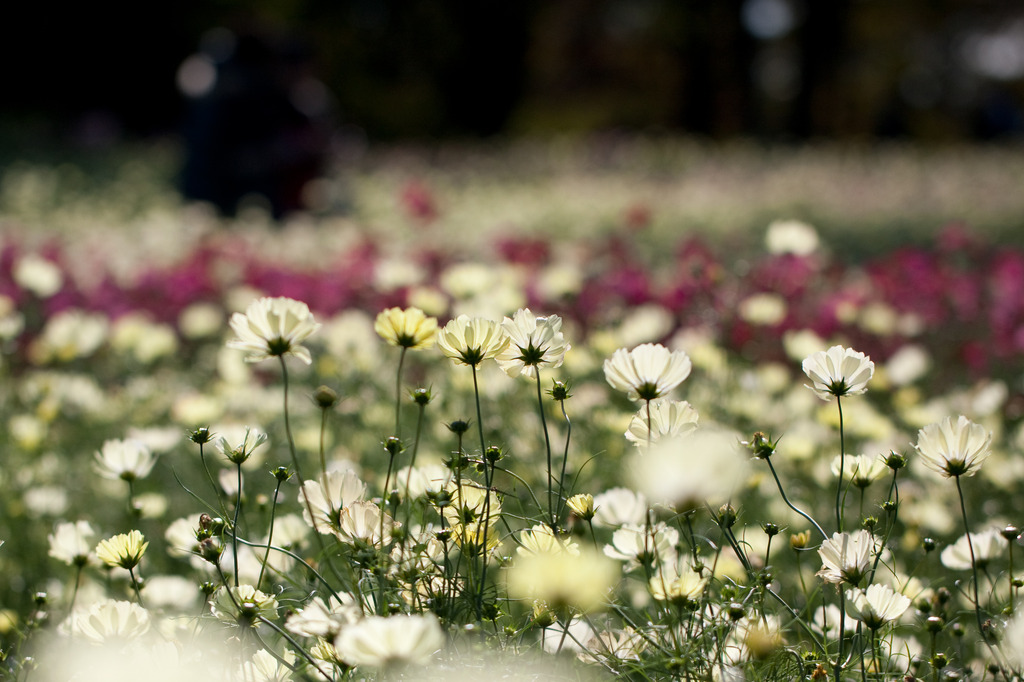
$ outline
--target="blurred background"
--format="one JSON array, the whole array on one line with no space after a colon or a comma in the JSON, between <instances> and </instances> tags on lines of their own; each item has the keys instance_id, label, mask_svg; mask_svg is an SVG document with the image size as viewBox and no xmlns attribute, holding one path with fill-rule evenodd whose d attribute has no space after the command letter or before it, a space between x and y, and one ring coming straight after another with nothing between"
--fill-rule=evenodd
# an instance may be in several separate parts
<instances>
[{"instance_id":1,"label":"blurred background","mask_svg":"<svg viewBox=\"0 0 1024 682\"><path fill-rule=\"evenodd\" d=\"M975 0L713 0L570 0L499 2L460 0L257 0L247 3L189 0L161 4L116 1L66 4L57 12L44 3L17 3L5 10L8 31L0 46L4 65L0 105L0 152L5 160L39 154L41 149L102 149L127 139L164 139L183 147L181 186L187 196L210 201L229 211L242 191L269 192L277 214L290 208L302 180L317 173L339 144L484 138L601 132L689 135L711 140L746 139L778 141L899 139L928 144L1014 139L1024 131L1024 3Z\"/></svg>"},{"instance_id":2,"label":"blurred background","mask_svg":"<svg viewBox=\"0 0 1024 682\"><path fill-rule=\"evenodd\" d=\"M706 135L839 136L909 136L922 139L987 138L1020 133L1024 126L1024 7L1021 3L977 0L718 0L711 2L672 0L573 0L498 2L458 0L258 0L246 3L187 0L162 5L121 1L64 4L58 13L41 3L15 3L6 10L2 110L4 119L64 133L77 142L95 145L120 134L149 135L179 130L187 114L187 101L210 86L204 66L217 68L257 42L266 54L244 57L274 69L295 71L284 78L317 80L324 90L305 82L306 109L330 105L337 123L358 127L372 138L464 136L611 128L677 130Z\"/></svg>"}]
</instances>

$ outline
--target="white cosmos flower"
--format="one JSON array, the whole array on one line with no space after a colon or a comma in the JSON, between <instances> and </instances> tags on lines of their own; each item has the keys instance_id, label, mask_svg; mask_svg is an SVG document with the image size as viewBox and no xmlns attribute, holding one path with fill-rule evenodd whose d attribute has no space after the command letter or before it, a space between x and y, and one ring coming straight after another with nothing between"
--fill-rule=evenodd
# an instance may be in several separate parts
<instances>
[{"instance_id":1,"label":"white cosmos flower","mask_svg":"<svg viewBox=\"0 0 1024 682\"><path fill-rule=\"evenodd\" d=\"M867 384L874 372L874 363L863 353L837 345L831 347L826 351L817 352L805 358L802 364L803 371L812 381L811 389L823 400L828 400L833 396L839 397L864 393L867 389Z\"/></svg>"},{"instance_id":2,"label":"white cosmos flower","mask_svg":"<svg viewBox=\"0 0 1024 682\"><path fill-rule=\"evenodd\" d=\"M444 633L434 614L418 615L397 615L389 617L370 616L344 628L335 640L335 647L340 658L350 665L382 668L399 664L426 665L444 645L445 639Z\"/></svg>"},{"instance_id":3,"label":"white cosmos flower","mask_svg":"<svg viewBox=\"0 0 1024 682\"><path fill-rule=\"evenodd\" d=\"M695 602L703 592L708 580L708 573L701 574L697 572L688 558L680 559L676 557L670 557L668 561L664 561L659 565L656 573L649 581L648 586L652 596L659 601L688 602Z\"/></svg>"},{"instance_id":4,"label":"white cosmos flower","mask_svg":"<svg viewBox=\"0 0 1024 682\"><path fill-rule=\"evenodd\" d=\"M239 679L248 682L287 682L292 679L292 670L291 666L295 660L295 653L287 649L282 656L284 663L267 650L261 649L254 653L251 660L243 663L239 671L240 675Z\"/></svg>"},{"instance_id":5,"label":"white cosmos flower","mask_svg":"<svg viewBox=\"0 0 1024 682\"><path fill-rule=\"evenodd\" d=\"M1002 555L1005 551L1008 544L998 529L991 529L978 533L970 533L970 546L967 535L961 536L957 541L943 549L940 556L941 563L947 568L954 570L970 570L972 566L971 557L972 546L975 562L979 568L986 566L990 560Z\"/></svg>"},{"instance_id":6,"label":"white cosmos flower","mask_svg":"<svg viewBox=\"0 0 1024 682\"><path fill-rule=\"evenodd\" d=\"M831 538L824 541L818 550L823 565L817 575L829 583L845 583L856 586L867 573L875 546L875 540L869 531L861 529L852 533L835 533Z\"/></svg>"},{"instance_id":7,"label":"white cosmos flower","mask_svg":"<svg viewBox=\"0 0 1024 682\"><path fill-rule=\"evenodd\" d=\"M112 567L120 567L126 569L131 569L138 565L149 544L140 531L134 529L126 533L117 535L100 541L95 550L97 557L105 564Z\"/></svg>"},{"instance_id":8,"label":"white cosmos flower","mask_svg":"<svg viewBox=\"0 0 1024 682\"><path fill-rule=\"evenodd\" d=\"M303 518L321 534L329 534L339 529L341 511L347 505L365 498L366 486L353 471L332 471L327 473L325 481L305 480L299 493L299 502L302 509ZM311 508L313 517L309 518Z\"/></svg>"},{"instance_id":9,"label":"white cosmos flower","mask_svg":"<svg viewBox=\"0 0 1024 682\"><path fill-rule=\"evenodd\" d=\"M831 470L834 475L838 476L840 472L840 465L842 462L843 476L859 488L866 488L873 482L881 477L888 469L884 459L879 456L857 455L848 455L842 455L842 459L837 454L831 465Z\"/></svg>"},{"instance_id":10,"label":"white cosmos flower","mask_svg":"<svg viewBox=\"0 0 1024 682\"><path fill-rule=\"evenodd\" d=\"M973 476L990 452L991 433L981 426L960 415L955 421L950 416L937 423L931 424L919 430L918 440L915 446L924 464L945 477Z\"/></svg>"},{"instance_id":11,"label":"white cosmos flower","mask_svg":"<svg viewBox=\"0 0 1024 682\"><path fill-rule=\"evenodd\" d=\"M562 364L565 354L571 347L565 340L561 331L562 319L558 316L536 317L527 307L517 311L512 318L505 317L501 326L511 341L496 358L497 363L505 373L512 377L522 374L528 377L534 377L539 366L557 368Z\"/></svg>"},{"instance_id":12,"label":"white cosmos flower","mask_svg":"<svg viewBox=\"0 0 1024 682\"><path fill-rule=\"evenodd\" d=\"M1018 667L1024 667L1024 604L1019 602L1013 606L1013 615L1006 624L1000 648L1005 651L1010 663Z\"/></svg>"},{"instance_id":13,"label":"white cosmos flower","mask_svg":"<svg viewBox=\"0 0 1024 682\"><path fill-rule=\"evenodd\" d=\"M461 315L450 321L437 333L436 344L443 354L458 364L468 365L477 369L484 360L494 358L507 348L509 339L499 323L483 318Z\"/></svg>"},{"instance_id":14,"label":"white cosmos flower","mask_svg":"<svg viewBox=\"0 0 1024 682\"><path fill-rule=\"evenodd\" d=\"M807 256L811 254L818 248L819 238L815 229L809 224L796 220L774 220L768 227L765 237L766 246L769 253L777 255L786 254L791 254L799 256Z\"/></svg>"},{"instance_id":15,"label":"white cosmos flower","mask_svg":"<svg viewBox=\"0 0 1024 682\"><path fill-rule=\"evenodd\" d=\"M660 344L645 343L628 352L625 348L616 349L611 358L604 360L604 371L606 380L613 388L627 393L628 397L633 400L653 400L663 396L680 384L689 376L692 366L690 359L684 351L670 351Z\"/></svg>"},{"instance_id":16,"label":"white cosmos flower","mask_svg":"<svg viewBox=\"0 0 1024 682\"><path fill-rule=\"evenodd\" d=\"M43 299L51 297L60 290L64 282L63 274L59 266L51 261L37 254L30 253L19 259L14 265L11 271L12 278L16 284Z\"/></svg>"},{"instance_id":17,"label":"white cosmos flower","mask_svg":"<svg viewBox=\"0 0 1024 682\"><path fill-rule=\"evenodd\" d=\"M210 603L211 611L217 618L230 622L243 622L252 624L260 617L271 619L276 618L278 607L278 603L275 597L262 592L250 584L242 584L230 588L222 587L217 590L214 600Z\"/></svg>"},{"instance_id":18,"label":"white cosmos flower","mask_svg":"<svg viewBox=\"0 0 1024 682\"><path fill-rule=\"evenodd\" d=\"M629 524L642 524L646 516L648 505L646 497L641 493L626 487L615 487L594 496L593 502L594 514L593 521L595 525L606 527L617 527Z\"/></svg>"},{"instance_id":19,"label":"white cosmos flower","mask_svg":"<svg viewBox=\"0 0 1024 682\"><path fill-rule=\"evenodd\" d=\"M437 318L429 317L421 310L415 307L404 309L393 307L380 312L377 316L374 325L374 329L378 335L391 345L408 349L425 349L433 346L437 330Z\"/></svg>"},{"instance_id":20,"label":"white cosmos flower","mask_svg":"<svg viewBox=\"0 0 1024 682\"><path fill-rule=\"evenodd\" d=\"M570 608L583 612L588 612L599 608L606 603L610 591L620 578L620 569L612 560L590 548L575 552L558 550L535 553L521 553L506 573L508 591L511 597L531 601L541 601L555 611Z\"/></svg>"},{"instance_id":21,"label":"white cosmos flower","mask_svg":"<svg viewBox=\"0 0 1024 682\"><path fill-rule=\"evenodd\" d=\"M358 603L350 594L343 592L338 595L346 602L341 601L333 596L329 598L329 603L319 596L313 598L306 606L289 616L284 627L294 634L307 637L334 638L344 626L355 622L361 615Z\"/></svg>"},{"instance_id":22,"label":"white cosmos flower","mask_svg":"<svg viewBox=\"0 0 1024 682\"><path fill-rule=\"evenodd\" d=\"M910 598L896 592L887 586L879 584L871 584L865 591L856 590L852 591L849 602L853 616L859 620L870 629L875 630L884 624L900 617L911 604Z\"/></svg>"},{"instance_id":23,"label":"white cosmos flower","mask_svg":"<svg viewBox=\"0 0 1024 682\"><path fill-rule=\"evenodd\" d=\"M149 474L156 461L156 457L152 452L142 441L131 439L125 440L107 440L95 455L95 462L98 473L105 478L132 481L143 478Z\"/></svg>"},{"instance_id":24,"label":"white cosmos flower","mask_svg":"<svg viewBox=\"0 0 1024 682\"><path fill-rule=\"evenodd\" d=\"M145 634L150 628L150 616L147 610L132 602L112 600L108 599L94 604L84 611L76 611L69 618L65 625L73 634L83 636L92 642L99 643L114 641L122 642L135 639Z\"/></svg>"},{"instance_id":25,"label":"white cosmos flower","mask_svg":"<svg viewBox=\"0 0 1024 682\"><path fill-rule=\"evenodd\" d=\"M301 343L319 328L306 304L286 297L261 298L251 303L244 314L236 313L231 317L230 326L238 337L227 342L228 347L246 352L245 361L256 362L272 357L290 355L297 357L306 364L311 364L310 352Z\"/></svg>"},{"instance_id":26,"label":"white cosmos flower","mask_svg":"<svg viewBox=\"0 0 1024 682\"><path fill-rule=\"evenodd\" d=\"M78 521L74 523L67 522L57 523L53 533L48 536L49 548L49 556L64 562L69 565L83 566L89 561L94 545L95 532L87 521Z\"/></svg>"},{"instance_id":27,"label":"white cosmos flower","mask_svg":"<svg viewBox=\"0 0 1024 682\"><path fill-rule=\"evenodd\" d=\"M383 513L376 503L366 501L357 501L345 507L340 513L337 535L343 542L360 542L375 545L380 544L382 537L388 537L395 523L387 514ZM382 528L385 535L381 535Z\"/></svg>"},{"instance_id":28,"label":"white cosmos flower","mask_svg":"<svg viewBox=\"0 0 1024 682\"><path fill-rule=\"evenodd\" d=\"M573 555L580 555L579 544L567 537L561 537L556 535L549 525L543 524L538 524L529 529L524 529L520 534L520 543L516 551L521 556L534 554L568 552Z\"/></svg>"},{"instance_id":29,"label":"white cosmos flower","mask_svg":"<svg viewBox=\"0 0 1024 682\"><path fill-rule=\"evenodd\" d=\"M624 526L613 533L612 542L604 547L604 554L614 559L626 561L628 568L634 568L640 565L661 560L675 554L675 547L679 539L678 531L662 522L651 525L641 524Z\"/></svg>"},{"instance_id":30,"label":"white cosmos flower","mask_svg":"<svg viewBox=\"0 0 1024 682\"><path fill-rule=\"evenodd\" d=\"M699 419L698 411L687 401L678 401L667 398L660 398L649 402L650 416L650 432L648 428L648 413L647 406L643 406L633 417L625 434L626 439L632 442L638 447L645 447L649 441L652 445L665 437L684 436L696 430Z\"/></svg>"},{"instance_id":31,"label":"white cosmos flower","mask_svg":"<svg viewBox=\"0 0 1024 682\"><path fill-rule=\"evenodd\" d=\"M736 434L717 427L704 427L681 436L662 439L648 450L635 451L627 463L628 479L654 504L662 504L684 511L708 504L716 507L727 501L740 487L747 477L749 458L740 445L740 437Z\"/></svg>"}]
</instances>

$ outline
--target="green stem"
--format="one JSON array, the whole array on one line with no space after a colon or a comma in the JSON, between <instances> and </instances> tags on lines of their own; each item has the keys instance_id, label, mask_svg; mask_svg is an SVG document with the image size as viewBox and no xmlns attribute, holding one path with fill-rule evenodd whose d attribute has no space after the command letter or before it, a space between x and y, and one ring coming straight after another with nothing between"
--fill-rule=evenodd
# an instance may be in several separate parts
<instances>
[{"instance_id":1,"label":"green stem","mask_svg":"<svg viewBox=\"0 0 1024 682\"><path fill-rule=\"evenodd\" d=\"M553 529L557 526L557 518L555 514L553 499L554 492L551 462L552 458L550 439L547 427L542 395L541 383L539 367L534 367L536 380L536 388L540 418L545 442L547 471L547 486L548 514L550 527Z\"/></svg>"},{"instance_id":2,"label":"green stem","mask_svg":"<svg viewBox=\"0 0 1024 682\"><path fill-rule=\"evenodd\" d=\"M572 430L572 423L568 417L566 412L564 400L559 400L560 409L563 418L566 423L566 437L558 488L558 497L560 504L558 514L560 516L563 510L565 501L564 488L564 484L567 467L568 453Z\"/></svg>"},{"instance_id":3,"label":"green stem","mask_svg":"<svg viewBox=\"0 0 1024 682\"><path fill-rule=\"evenodd\" d=\"M217 484L209 468L207 460L205 457L204 445L201 441L199 445L201 461L217 502L218 508L223 508L219 486Z\"/></svg>"},{"instance_id":4,"label":"green stem","mask_svg":"<svg viewBox=\"0 0 1024 682\"><path fill-rule=\"evenodd\" d=\"M790 501L785 493L781 482L775 470L770 457L765 458L784 502L789 508L811 523L826 540L828 536L818 523L810 516L798 508Z\"/></svg>"},{"instance_id":5,"label":"green stem","mask_svg":"<svg viewBox=\"0 0 1024 682\"><path fill-rule=\"evenodd\" d=\"M838 628L839 626L837 645L838 649L834 666L834 670L835 682L841 682L841 675L843 667L843 656L845 632L846 607L845 594L845 588L841 583L839 589L840 611L839 621Z\"/></svg>"},{"instance_id":6,"label":"green stem","mask_svg":"<svg viewBox=\"0 0 1024 682\"><path fill-rule=\"evenodd\" d=\"M329 508L333 509L333 502L331 498L328 482L326 467L326 458L325 437L328 411L328 407L321 410L321 422L319 438L319 455L321 479L323 492Z\"/></svg>"},{"instance_id":7,"label":"green stem","mask_svg":"<svg viewBox=\"0 0 1024 682\"><path fill-rule=\"evenodd\" d=\"M873 628L871 630L871 647L873 664L876 674L881 672L879 655L878 654L877 629Z\"/></svg>"},{"instance_id":8,"label":"green stem","mask_svg":"<svg viewBox=\"0 0 1024 682\"><path fill-rule=\"evenodd\" d=\"M489 524L490 502L490 489L488 484L484 491L484 504L483 525L481 535L481 552L484 572L486 569L488 557L487 548ZM474 398L477 417L478 431L481 447L481 459L485 458L486 446L483 433L481 405L477 375L477 366L473 365L473 372ZM480 579L479 596L475 601L476 617L479 622L482 618L482 597L484 588L483 579ZM485 481L486 479L486 466L485 468Z\"/></svg>"},{"instance_id":9,"label":"green stem","mask_svg":"<svg viewBox=\"0 0 1024 682\"><path fill-rule=\"evenodd\" d=\"M129 572L132 582L133 586L139 606L145 608L142 600L140 588L139 583L134 571L134 568L128 568Z\"/></svg>"},{"instance_id":10,"label":"green stem","mask_svg":"<svg viewBox=\"0 0 1024 682\"><path fill-rule=\"evenodd\" d=\"M291 645L293 650L298 652L323 678L329 680L333 678L320 668L319 663L285 630L262 615L258 615L256 620L268 626L288 641Z\"/></svg>"},{"instance_id":11,"label":"green stem","mask_svg":"<svg viewBox=\"0 0 1024 682\"><path fill-rule=\"evenodd\" d=\"M836 499L835 503L837 526L837 532L843 532L843 513L842 496L844 472L845 460L845 442L844 421L840 395L836 396L839 418L840 450L840 464L836 492Z\"/></svg>"},{"instance_id":12,"label":"green stem","mask_svg":"<svg viewBox=\"0 0 1024 682\"><path fill-rule=\"evenodd\" d=\"M977 623L979 628L979 633L983 641L987 643L988 639L985 633L979 595L978 581L978 575L975 555L973 547L962 489L960 481L960 476L954 476L958 494L971 561L973 580L973 593Z\"/></svg>"},{"instance_id":13,"label":"green stem","mask_svg":"<svg viewBox=\"0 0 1024 682\"><path fill-rule=\"evenodd\" d=\"M282 372L283 390L283 413L285 429L291 457L300 486L302 485L303 480L292 433L290 426L289 403L289 379L286 362L283 356L278 356Z\"/></svg>"},{"instance_id":14,"label":"green stem","mask_svg":"<svg viewBox=\"0 0 1024 682\"><path fill-rule=\"evenodd\" d=\"M239 577L238 564L239 564L237 539L238 533L238 520L242 494L242 480L241 463L236 464L237 476L237 487L235 505L232 524L232 543L235 585L239 585Z\"/></svg>"},{"instance_id":15,"label":"green stem","mask_svg":"<svg viewBox=\"0 0 1024 682\"><path fill-rule=\"evenodd\" d=\"M82 574L85 564L83 563L76 563L76 569L75 580L72 595L68 609L68 614L73 613L75 604L80 586Z\"/></svg>"},{"instance_id":16,"label":"green stem","mask_svg":"<svg viewBox=\"0 0 1024 682\"><path fill-rule=\"evenodd\" d=\"M328 556L328 563L337 578L343 580L328 552L326 546L317 526L311 503L305 493L304 482L290 426L289 405L289 377L285 360L283 354L279 358L282 373L283 391L283 415L288 446L301 496L304 502L318 544L322 554ZM328 482L325 477L322 487L326 490Z\"/></svg>"},{"instance_id":17,"label":"green stem","mask_svg":"<svg viewBox=\"0 0 1024 682\"><path fill-rule=\"evenodd\" d=\"M278 494L283 481L278 478L275 488L272 501L266 552L265 553L256 585L256 589L259 590L269 558L270 550L272 543L277 504Z\"/></svg>"},{"instance_id":18,"label":"green stem","mask_svg":"<svg viewBox=\"0 0 1024 682\"><path fill-rule=\"evenodd\" d=\"M477 374L478 370L476 365L472 367L473 375L473 380L475 404L479 437L482 456L486 449L482 423L482 417L480 397L478 383Z\"/></svg>"},{"instance_id":19,"label":"green stem","mask_svg":"<svg viewBox=\"0 0 1024 682\"><path fill-rule=\"evenodd\" d=\"M395 415L395 428L394 435L400 439L401 437L401 423L400 419L401 409L401 391L403 368L408 347L402 346L396 376L396 392Z\"/></svg>"}]
</instances>

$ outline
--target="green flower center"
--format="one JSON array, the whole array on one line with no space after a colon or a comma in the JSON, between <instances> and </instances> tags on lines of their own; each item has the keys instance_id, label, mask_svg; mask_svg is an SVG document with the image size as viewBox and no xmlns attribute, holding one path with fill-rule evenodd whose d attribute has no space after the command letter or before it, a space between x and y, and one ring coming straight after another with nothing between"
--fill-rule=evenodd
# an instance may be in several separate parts
<instances>
[{"instance_id":1,"label":"green flower center","mask_svg":"<svg viewBox=\"0 0 1024 682\"><path fill-rule=\"evenodd\" d=\"M287 353L291 348L291 342L281 337L277 337L267 341L267 351L269 356L281 356Z\"/></svg>"},{"instance_id":2,"label":"green flower center","mask_svg":"<svg viewBox=\"0 0 1024 682\"><path fill-rule=\"evenodd\" d=\"M647 400L652 400L657 398L660 394L656 383L649 381L642 384L636 388L636 392L640 399Z\"/></svg>"},{"instance_id":3,"label":"green flower center","mask_svg":"<svg viewBox=\"0 0 1024 682\"><path fill-rule=\"evenodd\" d=\"M517 359L527 366L537 366L543 361L546 348L536 348L532 342L525 348L520 347L521 354L519 355Z\"/></svg>"},{"instance_id":4,"label":"green flower center","mask_svg":"<svg viewBox=\"0 0 1024 682\"><path fill-rule=\"evenodd\" d=\"M467 348L461 352L461 359L465 364L473 366L477 365L483 361L484 355L482 347L477 347L473 348Z\"/></svg>"}]
</instances>

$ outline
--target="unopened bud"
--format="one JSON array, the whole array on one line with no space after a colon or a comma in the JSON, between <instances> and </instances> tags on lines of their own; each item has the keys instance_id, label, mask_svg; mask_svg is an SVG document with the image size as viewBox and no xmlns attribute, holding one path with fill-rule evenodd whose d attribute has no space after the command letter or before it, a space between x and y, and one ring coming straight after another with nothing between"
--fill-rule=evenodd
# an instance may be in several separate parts
<instances>
[{"instance_id":1,"label":"unopened bud","mask_svg":"<svg viewBox=\"0 0 1024 682\"><path fill-rule=\"evenodd\" d=\"M320 409L327 410L332 408L338 403L339 399L337 392L325 385L321 385L313 392L313 401Z\"/></svg>"}]
</instances>

